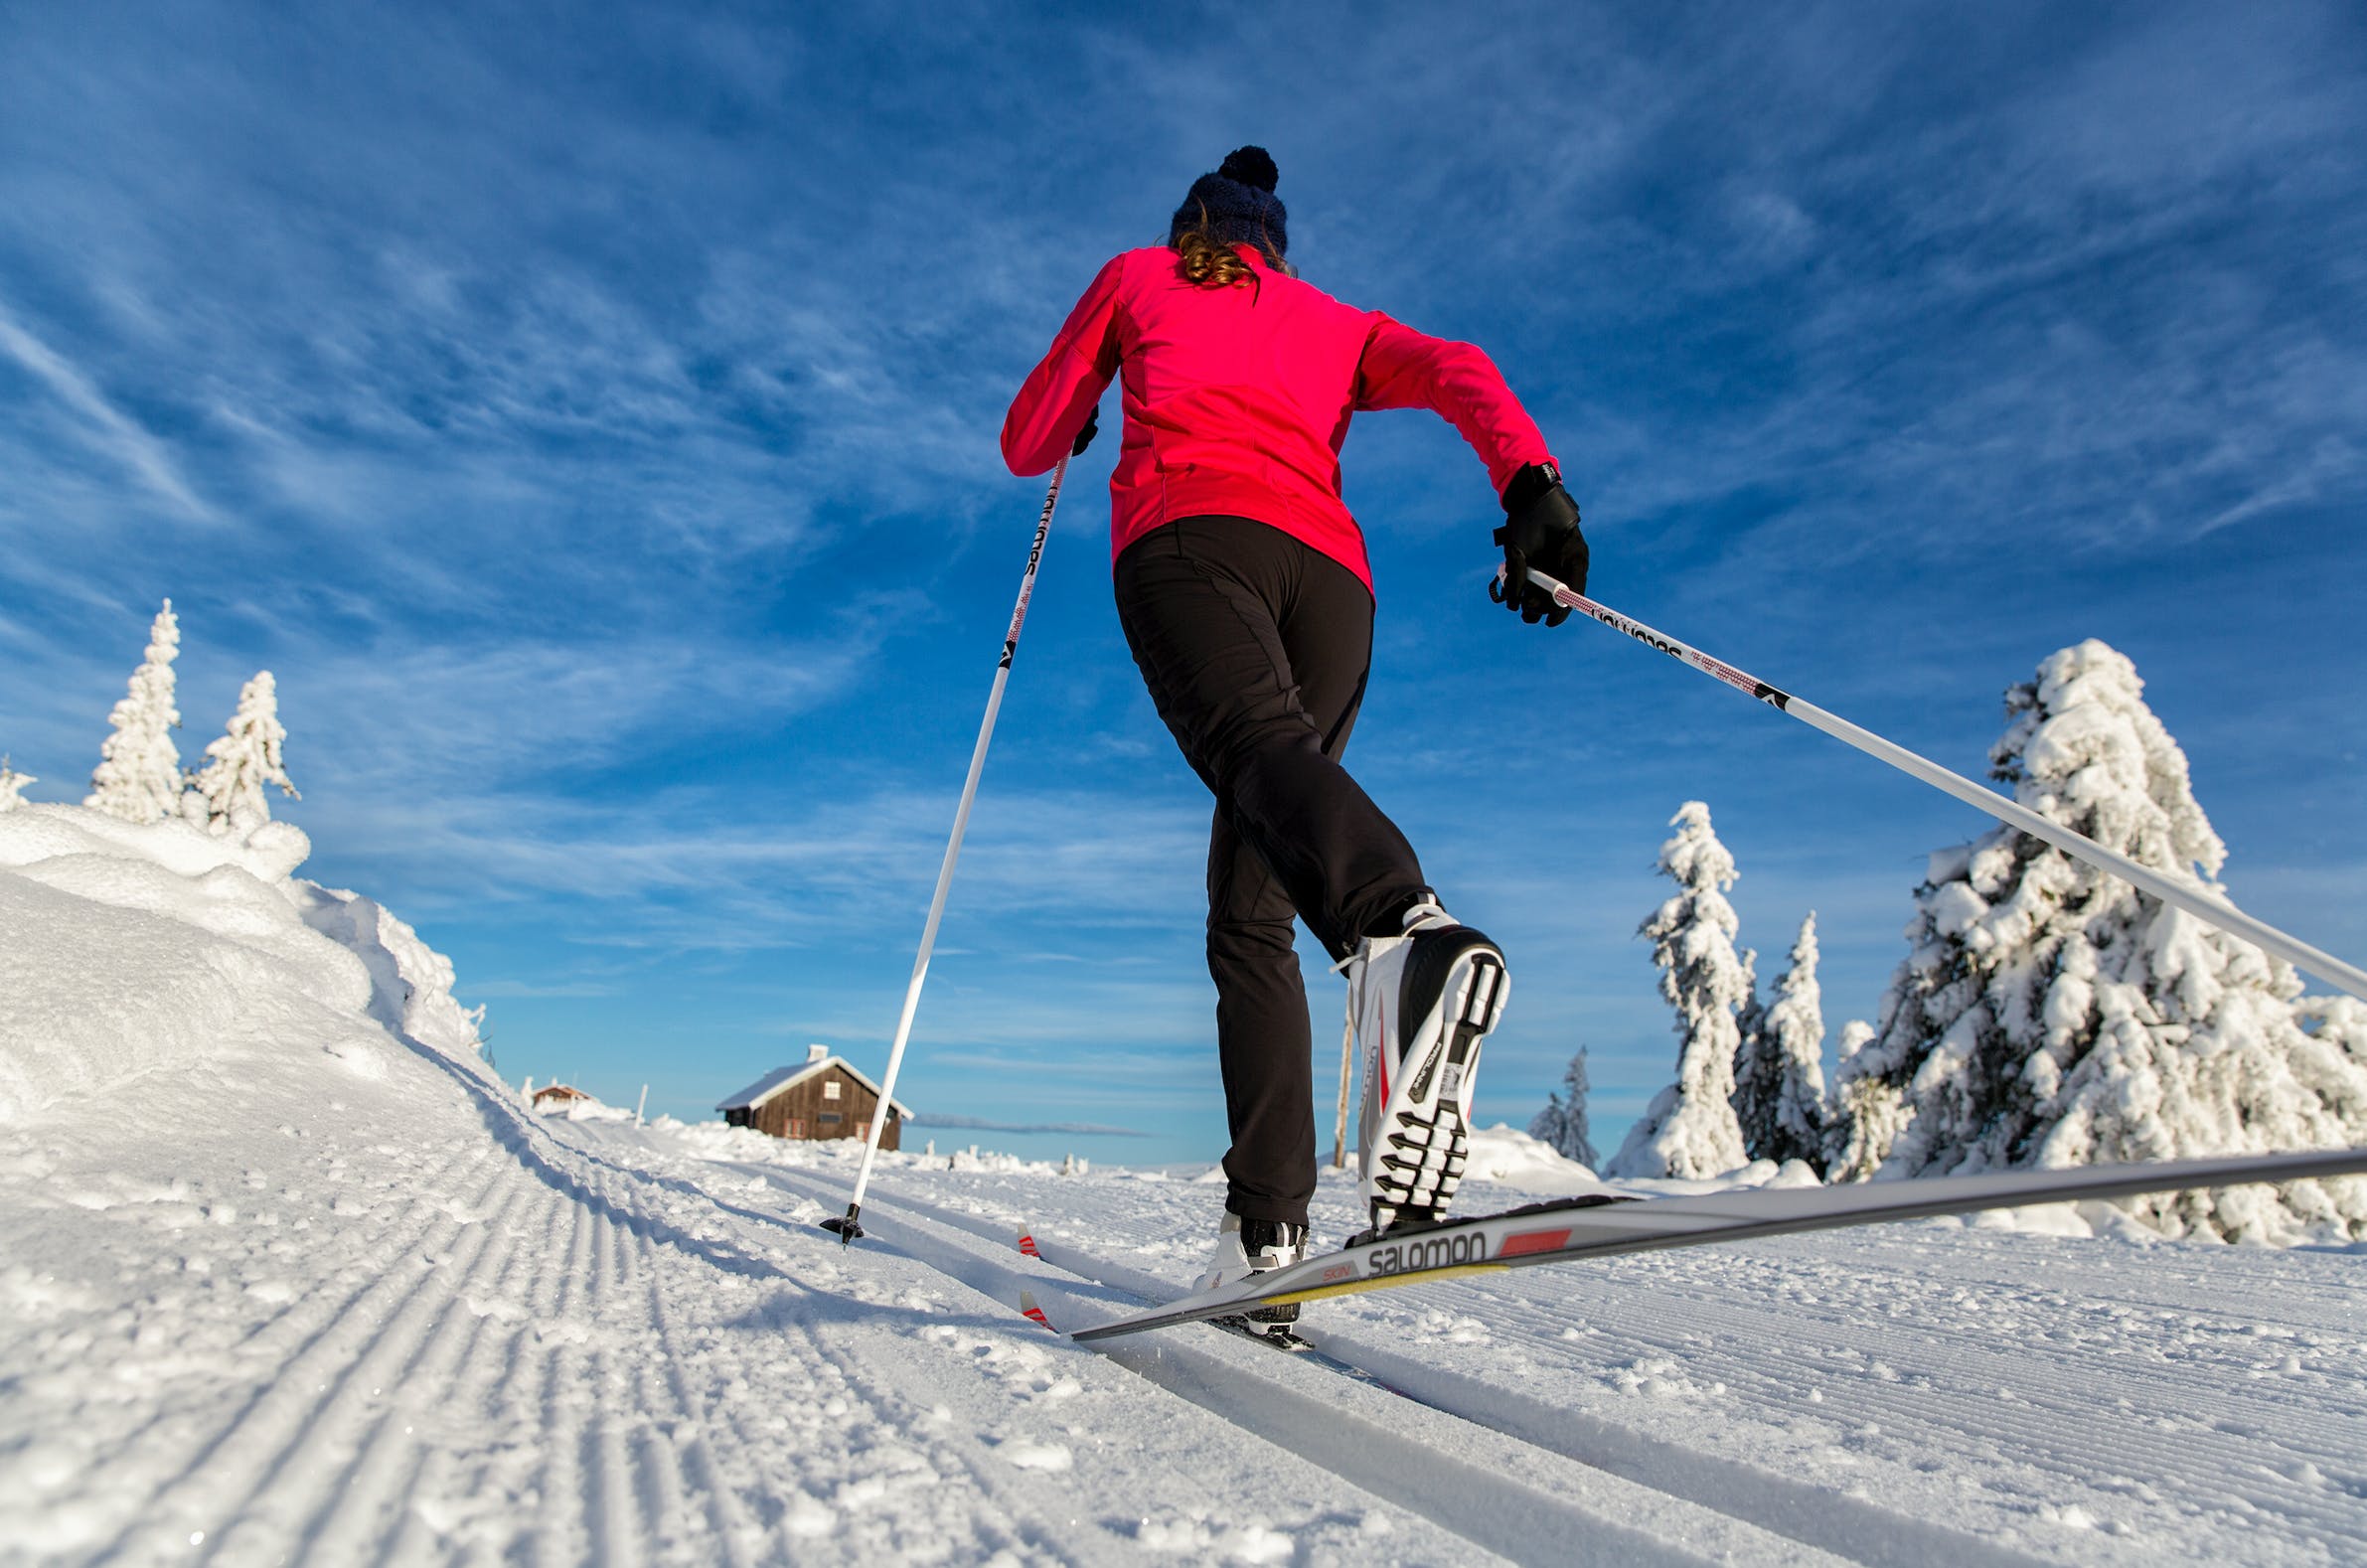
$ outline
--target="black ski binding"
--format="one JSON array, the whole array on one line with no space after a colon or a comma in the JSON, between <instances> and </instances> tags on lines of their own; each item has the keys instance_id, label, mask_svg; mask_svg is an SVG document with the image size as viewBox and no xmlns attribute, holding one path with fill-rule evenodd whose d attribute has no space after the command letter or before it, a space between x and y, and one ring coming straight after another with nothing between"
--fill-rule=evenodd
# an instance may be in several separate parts
<instances>
[{"instance_id":1,"label":"black ski binding","mask_svg":"<svg viewBox=\"0 0 2367 1568\"><path fill-rule=\"evenodd\" d=\"M1262 1343L1268 1347L1286 1353L1297 1353L1313 1350L1313 1344L1287 1326L1256 1323L1247 1315L1228 1315L1209 1320L1216 1326L1236 1334Z\"/></svg>"}]
</instances>

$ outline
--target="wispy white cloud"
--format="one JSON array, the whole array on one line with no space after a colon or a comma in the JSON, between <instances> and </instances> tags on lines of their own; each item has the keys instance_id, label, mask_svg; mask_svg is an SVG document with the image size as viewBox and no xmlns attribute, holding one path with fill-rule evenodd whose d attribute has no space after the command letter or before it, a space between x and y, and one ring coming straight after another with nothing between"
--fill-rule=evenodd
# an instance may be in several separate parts
<instances>
[{"instance_id":1,"label":"wispy white cloud","mask_svg":"<svg viewBox=\"0 0 2367 1568\"><path fill-rule=\"evenodd\" d=\"M185 519L209 523L219 521L213 509L200 499L177 469L165 445L107 397L86 374L63 357L6 311L0 308L0 351L39 381L80 419L79 434L114 458L154 496L167 502Z\"/></svg>"},{"instance_id":2,"label":"wispy white cloud","mask_svg":"<svg viewBox=\"0 0 2367 1568\"><path fill-rule=\"evenodd\" d=\"M616 985L591 982L539 983L496 978L470 981L467 988L470 1001L511 1000L578 999L611 997L618 993Z\"/></svg>"}]
</instances>

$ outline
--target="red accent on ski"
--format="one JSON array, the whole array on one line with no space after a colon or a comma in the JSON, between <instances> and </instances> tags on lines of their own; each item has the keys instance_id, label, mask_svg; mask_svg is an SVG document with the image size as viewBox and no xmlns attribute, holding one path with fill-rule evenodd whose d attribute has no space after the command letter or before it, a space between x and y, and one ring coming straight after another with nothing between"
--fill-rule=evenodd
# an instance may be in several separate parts
<instances>
[{"instance_id":1,"label":"red accent on ski","mask_svg":"<svg viewBox=\"0 0 2367 1568\"><path fill-rule=\"evenodd\" d=\"M1030 1292L1022 1291L1022 1311L1024 1316L1048 1330L1053 1330L1047 1318L1036 1303Z\"/></svg>"},{"instance_id":2,"label":"red accent on ski","mask_svg":"<svg viewBox=\"0 0 2367 1568\"><path fill-rule=\"evenodd\" d=\"M1040 1258L1040 1253L1031 1234L1023 1232L1019 1238L1018 1249L1022 1254L1029 1257Z\"/></svg>"},{"instance_id":3,"label":"red accent on ski","mask_svg":"<svg viewBox=\"0 0 2367 1568\"><path fill-rule=\"evenodd\" d=\"M1566 1245L1572 1233L1569 1227L1559 1229L1522 1232L1506 1237L1497 1251L1498 1258L1553 1251Z\"/></svg>"}]
</instances>

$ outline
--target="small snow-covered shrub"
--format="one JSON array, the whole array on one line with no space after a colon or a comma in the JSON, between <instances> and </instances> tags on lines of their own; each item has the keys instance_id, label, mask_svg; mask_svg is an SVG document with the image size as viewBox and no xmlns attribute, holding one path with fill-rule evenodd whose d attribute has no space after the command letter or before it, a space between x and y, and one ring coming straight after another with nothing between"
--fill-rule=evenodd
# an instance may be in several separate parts
<instances>
[{"instance_id":1,"label":"small snow-covered shrub","mask_svg":"<svg viewBox=\"0 0 2367 1568\"><path fill-rule=\"evenodd\" d=\"M137 825L155 822L178 813L182 784L179 755L170 732L180 724L173 665L179 651L180 633L169 598L154 619L146 657L130 678L127 693L110 713L111 733L105 741L84 805Z\"/></svg>"},{"instance_id":2,"label":"small snow-covered shrub","mask_svg":"<svg viewBox=\"0 0 2367 1568\"><path fill-rule=\"evenodd\" d=\"M222 834L269 820L267 786L275 786L290 799L301 799L286 772L282 752L287 732L277 717L275 680L269 671L259 672L242 687L237 706L224 735L206 747L207 765L191 775L184 805L213 832Z\"/></svg>"},{"instance_id":3,"label":"small snow-covered shrub","mask_svg":"<svg viewBox=\"0 0 2367 1568\"><path fill-rule=\"evenodd\" d=\"M1748 1163L1733 1105L1734 1063L1741 1036L1738 1013L1749 1005L1754 990L1749 966L1733 947L1738 920L1723 892L1737 877L1733 859L1714 834L1706 804L1686 801L1669 824L1678 831L1661 847L1658 865L1679 887L1640 929L1654 940L1661 995L1676 1009L1679 1045L1676 1081L1658 1094L1630 1133L1607 1173L1622 1177L1707 1177Z\"/></svg>"},{"instance_id":4,"label":"small snow-covered shrub","mask_svg":"<svg viewBox=\"0 0 2367 1568\"><path fill-rule=\"evenodd\" d=\"M1560 1089L1549 1094L1548 1104L1531 1122L1526 1132L1562 1157L1591 1169L1600 1164L1600 1158L1591 1141L1588 1105L1589 1088L1588 1051L1583 1046L1570 1058Z\"/></svg>"},{"instance_id":5,"label":"small snow-covered shrub","mask_svg":"<svg viewBox=\"0 0 2367 1568\"><path fill-rule=\"evenodd\" d=\"M1735 1108L1746 1150L1752 1160L1802 1161L1820 1172L1824 1165L1824 1082L1821 1061L1823 1028L1817 971L1818 956L1814 911L1804 920L1773 1004L1746 1028L1736 1065Z\"/></svg>"}]
</instances>

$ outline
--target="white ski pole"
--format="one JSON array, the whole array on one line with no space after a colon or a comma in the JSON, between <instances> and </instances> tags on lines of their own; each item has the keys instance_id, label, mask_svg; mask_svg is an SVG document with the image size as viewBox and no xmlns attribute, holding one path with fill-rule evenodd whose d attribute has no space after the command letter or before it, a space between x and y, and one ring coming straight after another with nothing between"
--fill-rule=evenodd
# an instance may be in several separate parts
<instances>
[{"instance_id":1,"label":"white ski pole","mask_svg":"<svg viewBox=\"0 0 2367 1568\"><path fill-rule=\"evenodd\" d=\"M986 757L1069 460L1063 455L1053 470L966 777L948 846L942 862L875 1106L867 1135L865 1151L847 1214L824 1221L823 1228L841 1235L843 1245L864 1234L858 1219L888 1112Z\"/></svg>"},{"instance_id":2,"label":"white ski pole","mask_svg":"<svg viewBox=\"0 0 2367 1568\"><path fill-rule=\"evenodd\" d=\"M2367 973L2247 914L2225 900L2151 869L1880 736L1575 592L1543 572L1531 568L1527 577L1562 606L1578 611L1923 781L2232 935L2247 941L2366 1001Z\"/></svg>"}]
</instances>

